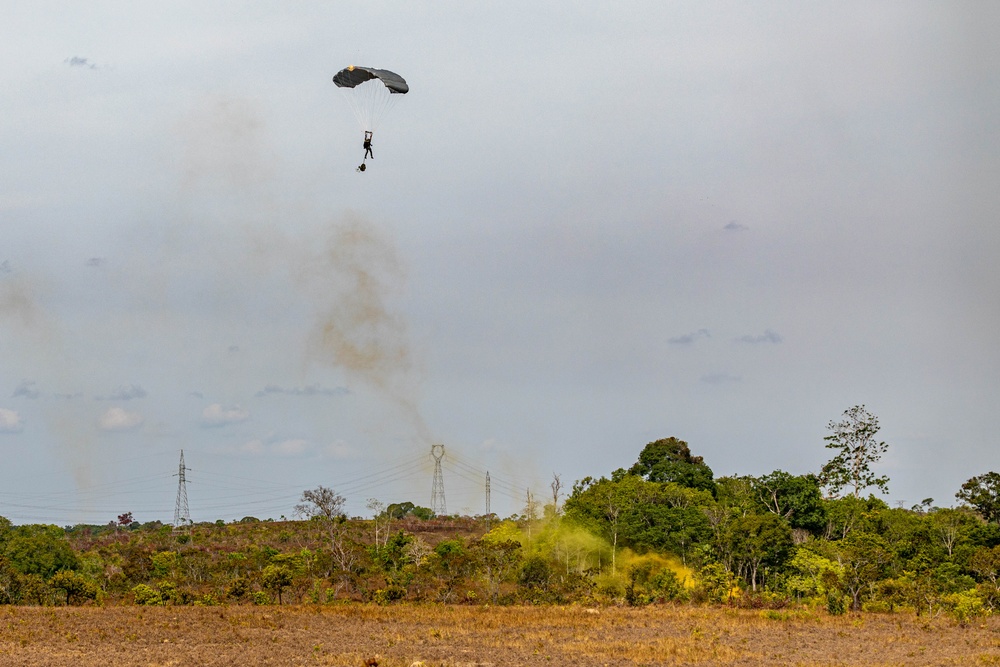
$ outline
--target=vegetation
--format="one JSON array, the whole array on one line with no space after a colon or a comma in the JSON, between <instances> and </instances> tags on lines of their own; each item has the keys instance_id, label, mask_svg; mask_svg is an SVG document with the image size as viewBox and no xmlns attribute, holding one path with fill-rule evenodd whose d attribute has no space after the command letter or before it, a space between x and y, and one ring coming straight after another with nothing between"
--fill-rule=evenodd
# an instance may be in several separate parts
<instances>
[{"instance_id":1,"label":"vegetation","mask_svg":"<svg viewBox=\"0 0 1000 667\"><path fill-rule=\"evenodd\" d=\"M1000 655L996 639L1000 618L981 619L970 629L944 617L931 619L909 615L832 616L809 610L736 609L705 606L592 607L539 605L493 606L409 604L404 602L391 605L342 605L186 607L0 607L0 663L36 667L147 667L151 665L290 665L408 667L437 667L467 665L570 666L585 667L652 665L737 665L749 667L797 667L997 665Z\"/></svg>"},{"instance_id":2,"label":"vegetation","mask_svg":"<svg viewBox=\"0 0 1000 667\"><path fill-rule=\"evenodd\" d=\"M439 517L408 502L388 504L372 499L373 519L347 519L342 496L323 486L303 492L295 521L242 521L197 524L179 532L158 522L139 524L127 513L105 526L15 526L0 517L0 605L136 604L141 606L366 602L384 606L406 601L477 605L574 603L637 606L666 602L723 604L748 609L809 609L837 615L850 611L893 612L905 610L927 618L947 614L963 625L1000 607L1000 529L997 506L1000 475L990 472L968 480L957 493L959 508L936 508L930 500L909 509L891 507L861 490L889 483L871 471L886 444L874 441L878 421L862 407L848 410L827 441L838 453L819 475L776 471L760 476L717 477L683 440L669 438L648 443L630 467L577 481L561 507L557 476L550 504L537 517L533 506L501 522L483 517Z\"/></svg>"}]
</instances>

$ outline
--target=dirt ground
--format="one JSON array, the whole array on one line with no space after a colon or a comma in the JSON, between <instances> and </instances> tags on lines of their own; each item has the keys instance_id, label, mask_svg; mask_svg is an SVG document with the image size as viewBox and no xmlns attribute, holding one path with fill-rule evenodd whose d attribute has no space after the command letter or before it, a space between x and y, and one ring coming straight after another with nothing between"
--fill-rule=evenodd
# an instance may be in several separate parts
<instances>
[{"instance_id":1,"label":"dirt ground","mask_svg":"<svg viewBox=\"0 0 1000 667\"><path fill-rule=\"evenodd\" d=\"M356 604L340 606L256 607L0 607L0 664L4 667L84 666L135 667L206 665L329 665L360 666L373 657L384 667L485 665L652 665L845 666L1000 665L1000 618L983 619L965 628L946 618L929 619L900 614L832 617L807 611L764 612L692 607L603 608L559 607L458 607L406 605L383 607Z\"/></svg>"}]
</instances>

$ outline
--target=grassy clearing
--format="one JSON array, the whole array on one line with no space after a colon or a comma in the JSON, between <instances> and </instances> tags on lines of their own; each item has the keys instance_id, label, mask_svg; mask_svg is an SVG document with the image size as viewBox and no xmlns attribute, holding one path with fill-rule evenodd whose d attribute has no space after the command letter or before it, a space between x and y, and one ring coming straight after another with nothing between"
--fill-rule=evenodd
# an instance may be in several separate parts
<instances>
[{"instance_id":1,"label":"grassy clearing","mask_svg":"<svg viewBox=\"0 0 1000 667\"><path fill-rule=\"evenodd\" d=\"M524 607L480 607L428 605L379 606L353 604L328 606L256 607L89 607L71 608L7 607L0 609L0 664L7 666L79 666L136 667L179 665L359 665L375 655L383 667L422 665L662 665L841 666L1000 665L1000 619L990 618L965 629L945 618L929 619L900 614L833 617L802 611L774 613L713 608L658 606L642 608Z\"/></svg>"}]
</instances>

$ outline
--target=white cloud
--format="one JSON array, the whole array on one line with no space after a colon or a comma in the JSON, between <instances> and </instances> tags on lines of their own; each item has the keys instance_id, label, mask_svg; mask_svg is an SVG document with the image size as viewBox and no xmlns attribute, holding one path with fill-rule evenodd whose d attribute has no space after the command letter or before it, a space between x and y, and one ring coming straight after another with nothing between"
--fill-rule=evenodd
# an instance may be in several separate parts
<instances>
[{"instance_id":1,"label":"white cloud","mask_svg":"<svg viewBox=\"0 0 1000 667\"><path fill-rule=\"evenodd\" d=\"M18 412L8 409L0 408L0 433L15 433L20 432L23 428L23 421Z\"/></svg>"},{"instance_id":2,"label":"white cloud","mask_svg":"<svg viewBox=\"0 0 1000 667\"><path fill-rule=\"evenodd\" d=\"M265 444L259 439L255 439L245 443L237 448L237 452L254 455L262 455L265 451Z\"/></svg>"},{"instance_id":3,"label":"white cloud","mask_svg":"<svg viewBox=\"0 0 1000 667\"><path fill-rule=\"evenodd\" d=\"M210 427L215 427L245 421L250 418L249 412L237 406L233 407L225 408L219 403L208 405L203 411L202 416L202 425Z\"/></svg>"},{"instance_id":4,"label":"white cloud","mask_svg":"<svg viewBox=\"0 0 1000 667\"><path fill-rule=\"evenodd\" d=\"M283 441L274 446L274 451L280 455L285 456L294 456L302 454L308 449L309 443L303 439L293 439Z\"/></svg>"},{"instance_id":5,"label":"white cloud","mask_svg":"<svg viewBox=\"0 0 1000 667\"><path fill-rule=\"evenodd\" d=\"M325 455L331 458L341 460L353 459L360 458L360 453L343 440L339 440L327 445L324 450Z\"/></svg>"},{"instance_id":6,"label":"white cloud","mask_svg":"<svg viewBox=\"0 0 1000 667\"><path fill-rule=\"evenodd\" d=\"M101 430L108 431L118 432L134 430L143 424L144 418L138 413L128 411L120 407L110 407L101 417L99 423Z\"/></svg>"}]
</instances>

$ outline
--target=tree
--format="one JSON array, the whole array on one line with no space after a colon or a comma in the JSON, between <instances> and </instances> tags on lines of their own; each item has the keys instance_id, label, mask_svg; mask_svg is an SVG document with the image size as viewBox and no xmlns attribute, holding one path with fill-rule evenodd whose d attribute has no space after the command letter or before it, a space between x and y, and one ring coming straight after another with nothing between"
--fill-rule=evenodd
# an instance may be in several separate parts
<instances>
[{"instance_id":1,"label":"tree","mask_svg":"<svg viewBox=\"0 0 1000 667\"><path fill-rule=\"evenodd\" d=\"M118 528L128 528L135 523L132 512L126 512L117 516L117 522L116 533Z\"/></svg>"},{"instance_id":2,"label":"tree","mask_svg":"<svg viewBox=\"0 0 1000 667\"><path fill-rule=\"evenodd\" d=\"M754 479L752 483L757 500L767 511L787 520L791 527L804 529L814 532L821 531L826 522L826 514L823 506L819 480L816 476L811 474L795 476L777 469L770 474Z\"/></svg>"},{"instance_id":3,"label":"tree","mask_svg":"<svg viewBox=\"0 0 1000 667\"><path fill-rule=\"evenodd\" d=\"M729 527L726 546L731 560L737 571L751 586L752 590L756 591L761 567L782 567L793 549L791 530L787 524L774 514L751 514L746 516L736 518Z\"/></svg>"},{"instance_id":4,"label":"tree","mask_svg":"<svg viewBox=\"0 0 1000 667\"><path fill-rule=\"evenodd\" d=\"M887 443L876 441L875 436L879 430L879 422L876 416L868 411L864 405L857 405L845 410L841 422L829 422L828 429L833 432L823 439L827 442L826 448L838 451L837 455L822 467L820 478L824 486L828 488L833 496L837 496L844 487L853 487L852 495L857 499L863 490L873 486L877 487L881 493L888 493L888 476L876 476L871 469L872 464L877 463L888 448Z\"/></svg>"},{"instance_id":5,"label":"tree","mask_svg":"<svg viewBox=\"0 0 1000 667\"><path fill-rule=\"evenodd\" d=\"M498 603L501 584L509 579L513 572L517 571L521 563L521 545L517 540L501 539L496 539L490 533L482 538L471 543L469 550L488 590L493 605Z\"/></svg>"},{"instance_id":6,"label":"tree","mask_svg":"<svg viewBox=\"0 0 1000 667\"><path fill-rule=\"evenodd\" d=\"M320 485L316 489L303 491L300 503L295 506L294 510L297 515L310 518L318 517L330 522L335 522L344 516L344 507L346 499L331 489Z\"/></svg>"},{"instance_id":7,"label":"tree","mask_svg":"<svg viewBox=\"0 0 1000 667\"><path fill-rule=\"evenodd\" d=\"M967 480L962 486L960 491L956 494L956 498L974 508L987 523L1000 523L1000 474L992 471Z\"/></svg>"},{"instance_id":8,"label":"tree","mask_svg":"<svg viewBox=\"0 0 1000 667\"><path fill-rule=\"evenodd\" d=\"M632 474L641 476L650 482L673 482L680 485L710 491L714 496L715 488L712 469L705 464L701 456L692 456L687 442L671 437L648 443L643 449L638 460L629 471Z\"/></svg>"},{"instance_id":9,"label":"tree","mask_svg":"<svg viewBox=\"0 0 1000 667\"><path fill-rule=\"evenodd\" d=\"M292 572L287 566L271 564L265 567L262 573L262 583L265 588L275 591L280 606L282 603L282 590L292 584L293 578Z\"/></svg>"},{"instance_id":10,"label":"tree","mask_svg":"<svg viewBox=\"0 0 1000 667\"><path fill-rule=\"evenodd\" d=\"M68 606L74 598L79 601L96 598L99 590L95 584L82 575L70 570L62 570L51 577L49 581L49 586L55 589L64 591L66 595L66 605Z\"/></svg>"},{"instance_id":11,"label":"tree","mask_svg":"<svg viewBox=\"0 0 1000 667\"><path fill-rule=\"evenodd\" d=\"M968 534L979 521L968 508L942 508L935 509L928 516L933 532L947 552L949 559L953 556L955 547L963 537L967 539Z\"/></svg>"},{"instance_id":12,"label":"tree","mask_svg":"<svg viewBox=\"0 0 1000 667\"><path fill-rule=\"evenodd\" d=\"M841 581L844 591L851 597L853 610L860 611L862 597L866 591L871 590L874 584L885 576L892 554L886 541L879 535L863 532L855 531L839 542L839 560L843 570Z\"/></svg>"},{"instance_id":13,"label":"tree","mask_svg":"<svg viewBox=\"0 0 1000 667\"><path fill-rule=\"evenodd\" d=\"M16 529L14 536L9 539L5 547L5 554L14 569L23 574L35 574L46 580L60 570L74 569L78 568L78 558L68 541L61 535L62 530L54 526L25 526Z\"/></svg>"}]
</instances>

